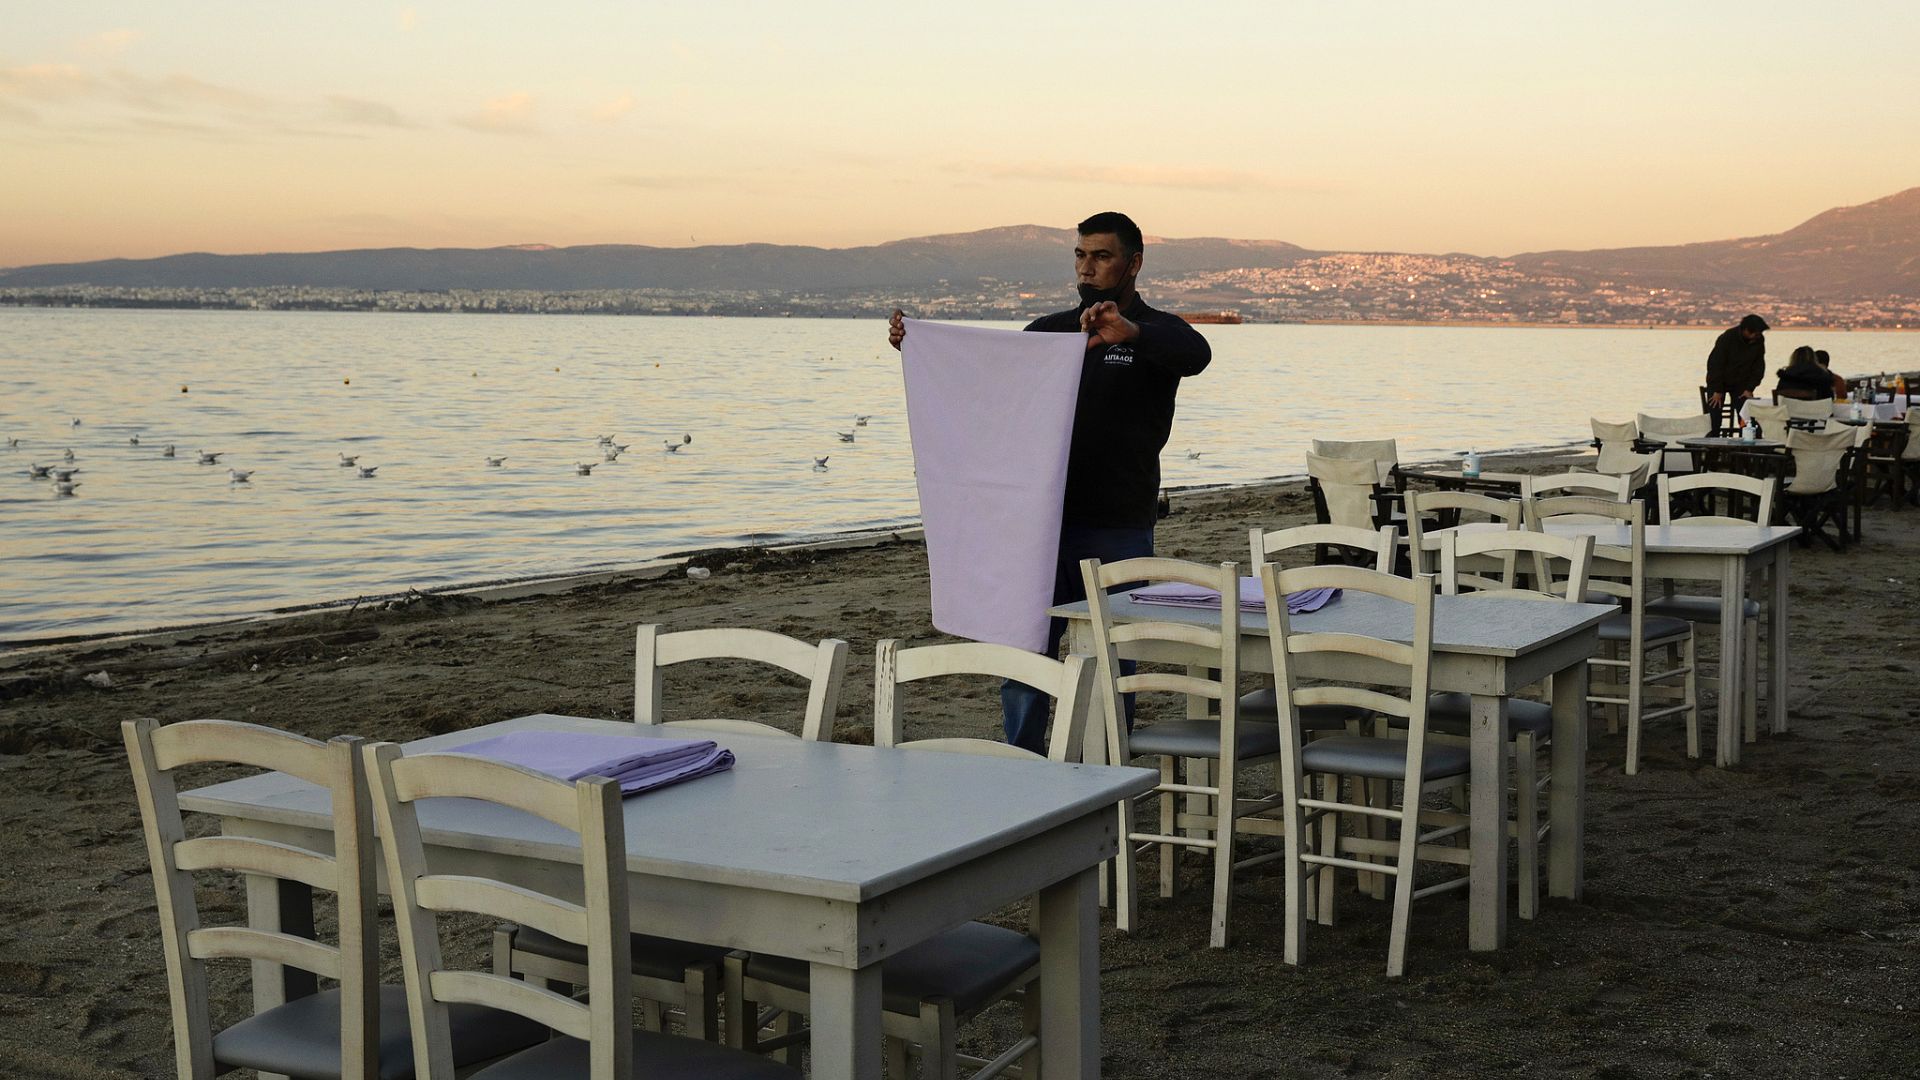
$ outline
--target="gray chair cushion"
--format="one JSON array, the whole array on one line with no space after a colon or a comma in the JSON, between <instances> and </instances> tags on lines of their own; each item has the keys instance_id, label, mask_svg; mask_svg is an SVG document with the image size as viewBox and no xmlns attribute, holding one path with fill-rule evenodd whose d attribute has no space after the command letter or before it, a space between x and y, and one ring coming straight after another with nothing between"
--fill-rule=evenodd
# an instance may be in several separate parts
<instances>
[{"instance_id":1,"label":"gray chair cushion","mask_svg":"<svg viewBox=\"0 0 1920 1080\"><path fill-rule=\"evenodd\" d=\"M764 1057L717 1044L684 1037L633 1030L633 1077L649 1080L796 1080L802 1074ZM469 1080L590 1080L589 1043L569 1037L559 1037L473 1073Z\"/></svg>"},{"instance_id":2,"label":"gray chair cushion","mask_svg":"<svg viewBox=\"0 0 1920 1080\"><path fill-rule=\"evenodd\" d=\"M1161 722L1136 728L1129 737L1130 750L1135 755L1147 755L1200 758L1219 758L1220 723L1213 719L1192 719ZM1237 760L1277 754L1279 750L1279 729L1274 719L1270 716L1264 720L1255 719L1236 724Z\"/></svg>"},{"instance_id":3,"label":"gray chair cushion","mask_svg":"<svg viewBox=\"0 0 1920 1080\"><path fill-rule=\"evenodd\" d=\"M1371 715L1368 710L1356 706L1334 705L1303 706L1299 711L1303 730L1344 729L1349 722L1363 722ZM1238 704L1240 719L1273 723L1277 721L1277 695L1275 689L1267 688L1241 696Z\"/></svg>"},{"instance_id":4,"label":"gray chair cushion","mask_svg":"<svg viewBox=\"0 0 1920 1080\"><path fill-rule=\"evenodd\" d=\"M1470 720L1470 696L1463 693L1435 693L1429 697L1428 716L1430 728L1450 734L1466 734ZM1510 697L1508 703L1509 731L1516 734L1525 731L1543 737L1550 734L1552 725L1551 706L1545 703ZM1406 722L1395 717L1395 726L1404 727Z\"/></svg>"},{"instance_id":5,"label":"gray chair cushion","mask_svg":"<svg viewBox=\"0 0 1920 1080\"><path fill-rule=\"evenodd\" d=\"M1306 743L1302 750L1301 761L1305 773L1333 773L1381 779L1399 779L1405 776L1407 744L1404 740L1355 736L1333 736ZM1466 774L1469 770L1469 755L1466 747L1430 744L1425 745L1422 766L1422 781Z\"/></svg>"},{"instance_id":6,"label":"gray chair cushion","mask_svg":"<svg viewBox=\"0 0 1920 1080\"><path fill-rule=\"evenodd\" d=\"M667 981L682 981L687 967L703 964L718 965L729 951L723 947L691 943L634 933L630 938L633 969L637 974ZM514 936L514 949L585 967L587 962L585 946L566 941L528 927L521 927Z\"/></svg>"},{"instance_id":7,"label":"gray chair cushion","mask_svg":"<svg viewBox=\"0 0 1920 1080\"><path fill-rule=\"evenodd\" d=\"M1024 933L984 923L970 922L911 948L882 962L882 1007L888 1012L918 1016L921 1001L942 996L951 1000L957 1014L965 1016L990 1003L993 995L1039 963L1039 943ZM809 986L809 964L788 958L756 954L749 958L745 969L748 977L804 992Z\"/></svg>"},{"instance_id":8,"label":"gray chair cushion","mask_svg":"<svg viewBox=\"0 0 1920 1080\"><path fill-rule=\"evenodd\" d=\"M222 1065L283 1074L305 1080L337 1080L340 1075L340 995L337 988L294 1000L234 1024L213 1037L214 1057ZM470 1005L451 1005L449 1014L455 1062L459 1066L486 1060L547 1040L550 1029L517 1015ZM379 1080L409 1080L415 1075L411 1032L404 988L397 986L379 987Z\"/></svg>"},{"instance_id":9,"label":"gray chair cushion","mask_svg":"<svg viewBox=\"0 0 1920 1080\"><path fill-rule=\"evenodd\" d=\"M1684 637L1691 635L1691 624L1684 619L1668 616L1647 614L1643 618L1643 641L1652 641L1672 637ZM1626 613L1610 617L1600 624L1598 631L1599 639L1605 641L1629 641L1631 637L1631 619Z\"/></svg>"},{"instance_id":10,"label":"gray chair cushion","mask_svg":"<svg viewBox=\"0 0 1920 1080\"><path fill-rule=\"evenodd\" d=\"M1645 604L1644 609L1648 614L1680 618L1690 622L1719 623L1721 600L1715 596L1677 594L1650 599ZM1761 612L1761 605L1756 600L1743 600L1744 618L1757 618Z\"/></svg>"}]
</instances>

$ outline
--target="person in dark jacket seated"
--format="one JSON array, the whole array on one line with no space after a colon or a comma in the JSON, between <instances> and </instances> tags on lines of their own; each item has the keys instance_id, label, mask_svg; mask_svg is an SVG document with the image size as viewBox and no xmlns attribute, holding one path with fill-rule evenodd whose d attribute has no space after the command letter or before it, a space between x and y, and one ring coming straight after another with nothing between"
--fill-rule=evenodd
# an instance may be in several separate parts
<instances>
[{"instance_id":1,"label":"person in dark jacket seated","mask_svg":"<svg viewBox=\"0 0 1920 1080\"><path fill-rule=\"evenodd\" d=\"M1815 350L1809 346L1800 346L1792 352L1788 366L1777 371L1776 397L1803 400L1822 400L1829 397L1832 380L1829 372L1818 363Z\"/></svg>"}]
</instances>

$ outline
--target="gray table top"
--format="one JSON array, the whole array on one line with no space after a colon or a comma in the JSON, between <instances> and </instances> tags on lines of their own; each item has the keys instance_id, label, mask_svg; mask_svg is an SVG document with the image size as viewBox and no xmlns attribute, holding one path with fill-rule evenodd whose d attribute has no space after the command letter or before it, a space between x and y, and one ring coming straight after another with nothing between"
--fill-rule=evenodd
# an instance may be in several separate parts
<instances>
[{"instance_id":1,"label":"gray table top","mask_svg":"<svg viewBox=\"0 0 1920 1080\"><path fill-rule=\"evenodd\" d=\"M1596 626L1618 610L1614 606L1463 596L1435 596L1434 645L1436 652L1514 657L1524 655ZM1411 639L1410 606L1392 599L1348 590L1316 612L1293 615L1289 623L1300 633L1350 633L1405 642ZM1116 620L1173 622L1219 627L1218 609L1139 603L1115 594L1108 602ZM1241 612L1241 632L1266 637L1268 629L1265 613ZM1085 600L1049 609L1051 615L1085 619L1089 615Z\"/></svg>"},{"instance_id":2,"label":"gray table top","mask_svg":"<svg viewBox=\"0 0 1920 1080\"><path fill-rule=\"evenodd\" d=\"M628 798L625 805L629 871L848 901L865 901L1151 789L1158 776L1149 770L808 742L783 738L709 734L673 727L645 732L659 737L714 738L737 755L734 769ZM421 824L428 843L576 863L581 858L575 834L530 815L477 800L432 798L418 804ZM330 828L328 800L323 790L283 774L268 773L186 792L180 802L188 810L311 828ZM640 735L634 724L541 714L409 742L408 753L454 750L464 744L518 730L561 730Z\"/></svg>"},{"instance_id":3,"label":"gray table top","mask_svg":"<svg viewBox=\"0 0 1920 1080\"><path fill-rule=\"evenodd\" d=\"M1694 447L1713 448L1740 448L1760 450L1784 449L1785 444L1780 441L1756 438L1751 440L1735 437L1689 437L1676 440L1679 445Z\"/></svg>"},{"instance_id":4,"label":"gray table top","mask_svg":"<svg viewBox=\"0 0 1920 1080\"><path fill-rule=\"evenodd\" d=\"M1688 525L1683 522L1670 525L1650 525L1645 528L1645 549L1651 554L1753 555L1790 541L1803 531L1795 526L1725 525ZM1624 546L1630 543L1629 527L1624 524L1596 522L1550 522L1545 525L1545 532L1557 535L1591 535L1601 545ZM1490 523L1472 523L1455 527L1462 532L1498 530L1506 526Z\"/></svg>"}]
</instances>

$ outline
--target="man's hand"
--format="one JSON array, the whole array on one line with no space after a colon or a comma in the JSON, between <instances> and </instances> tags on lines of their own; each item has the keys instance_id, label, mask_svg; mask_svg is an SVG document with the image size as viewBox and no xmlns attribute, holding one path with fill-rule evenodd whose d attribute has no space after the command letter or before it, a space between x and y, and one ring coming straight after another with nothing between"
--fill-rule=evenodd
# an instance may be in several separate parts
<instances>
[{"instance_id":1,"label":"man's hand","mask_svg":"<svg viewBox=\"0 0 1920 1080\"><path fill-rule=\"evenodd\" d=\"M905 333L904 322L904 312L896 308L889 317L889 344L897 350L901 349Z\"/></svg>"},{"instance_id":2,"label":"man's hand","mask_svg":"<svg viewBox=\"0 0 1920 1080\"><path fill-rule=\"evenodd\" d=\"M1121 315L1118 305L1111 301L1103 301L1090 306L1081 313L1080 328L1089 335L1088 348L1131 342L1139 336L1139 326Z\"/></svg>"}]
</instances>

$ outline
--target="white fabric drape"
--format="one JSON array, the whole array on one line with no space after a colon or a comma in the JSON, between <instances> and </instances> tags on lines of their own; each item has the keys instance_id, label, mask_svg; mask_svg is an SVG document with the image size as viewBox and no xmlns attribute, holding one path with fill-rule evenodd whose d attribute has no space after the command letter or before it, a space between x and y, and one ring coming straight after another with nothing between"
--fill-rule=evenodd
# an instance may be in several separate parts
<instances>
[{"instance_id":1,"label":"white fabric drape","mask_svg":"<svg viewBox=\"0 0 1920 1080\"><path fill-rule=\"evenodd\" d=\"M1078 333L1032 333L908 320L901 355L909 422L929 563L934 627L948 634L1035 651L1044 648L1056 565L1067 464L1086 337Z\"/></svg>"}]
</instances>

